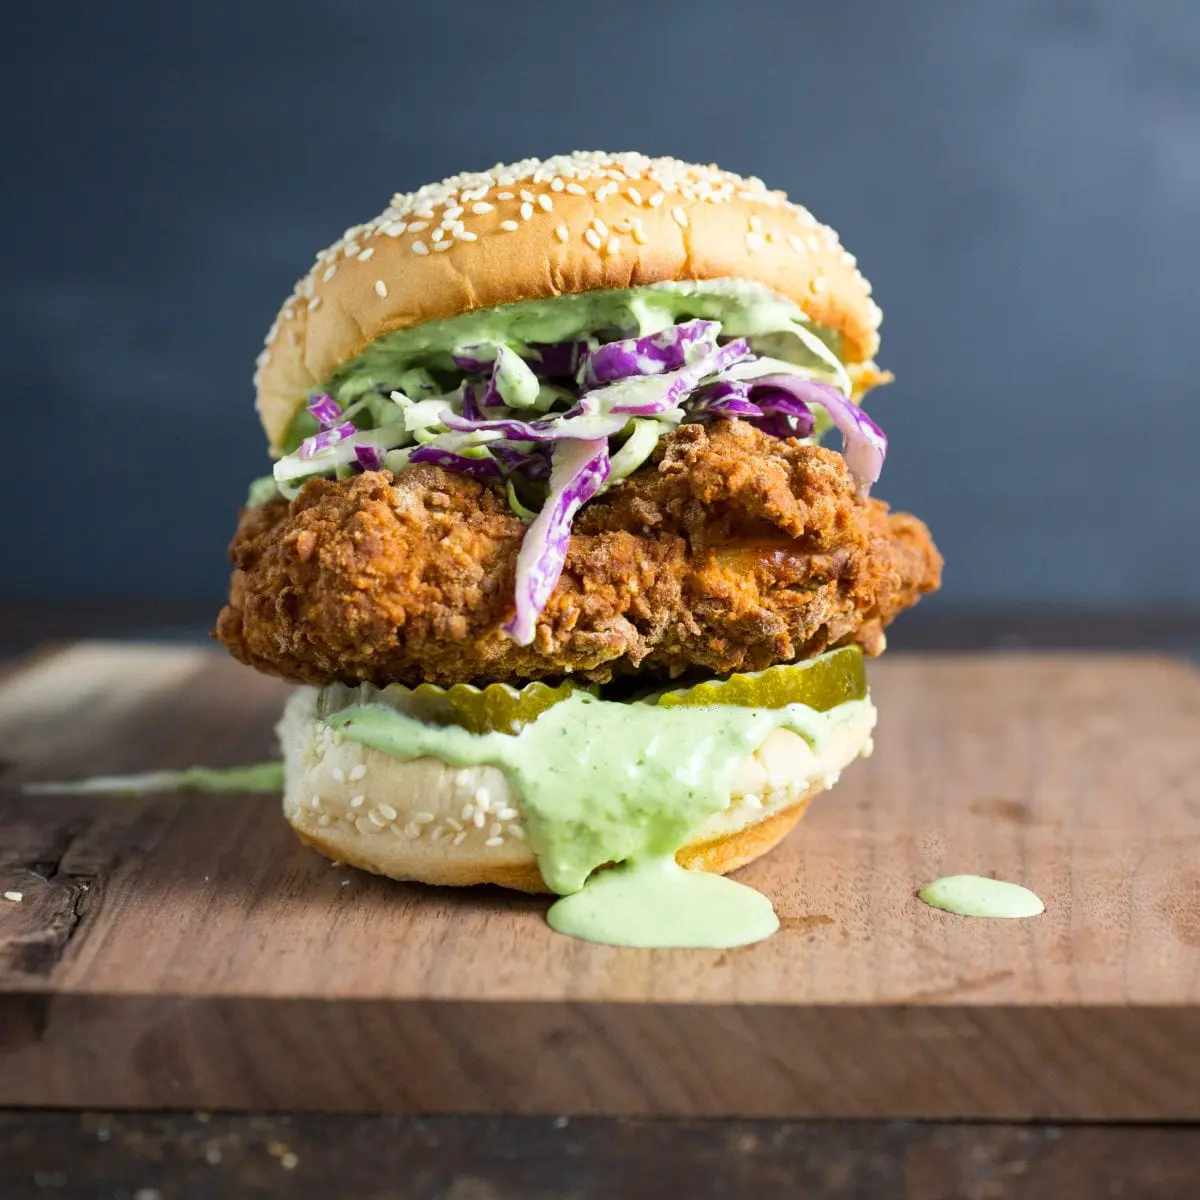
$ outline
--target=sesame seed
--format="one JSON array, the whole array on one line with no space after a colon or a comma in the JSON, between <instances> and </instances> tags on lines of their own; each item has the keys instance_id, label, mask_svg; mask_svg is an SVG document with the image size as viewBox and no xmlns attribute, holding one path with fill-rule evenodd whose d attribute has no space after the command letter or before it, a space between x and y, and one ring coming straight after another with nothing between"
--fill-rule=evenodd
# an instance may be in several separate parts
<instances>
[{"instance_id":1,"label":"sesame seed","mask_svg":"<svg viewBox=\"0 0 1200 1200\"><path fill-rule=\"evenodd\" d=\"M415 254L422 255L427 255L429 252L428 247L421 241L418 240L413 242L411 249Z\"/></svg>"},{"instance_id":2,"label":"sesame seed","mask_svg":"<svg viewBox=\"0 0 1200 1200\"><path fill-rule=\"evenodd\" d=\"M495 815L501 820L512 820L518 817L518 811L511 807L506 807L497 811Z\"/></svg>"},{"instance_id":3,"label":"sesame seed","mask_svg":"<svg viewBox=\"0 0 1200 1200\"><path fill-rule=\"evenodd\" d=\"M463 824L457 819L451 817L446 819L446 823L455 831L463 831Z\"/></svg>"},{"instance_id":4,"label":"sesame seed","mask_svg":"<svg viewBox=\"0 0 1200 1200\"><path fill-rule=\"evenodd\" d=\"M354 257L359 253L360 247L359 243L356 241L349 241L344 247L344 254L348 257Z\"/></svg>"},{"instance_id":5,"label":"sesame seed","mask_svg":"<svg viewBox=\"0 0 1200 1200\"><path fill-rule=\"evenodd\" d=\"M434 814L426 811L418 811L413 816L413 821L418 824L422 825L431 823L435 819Z\"/></svg>"},{"instance_id":6,"label":"sesame seed","mask_svg":"<svg viewBox=\"0 0 1200 1200\"><path fill-rule=\"evenodd\" d=\"M520 825L514 824L509 824L507 831L508 833L519 840L525 840L526 836L524 829Z\"/></svg>"},{"instance_id":7,"label":"sesame seed","mask_svg":"<svg viewBox=\"0 0 1200 1200\"><path fill-rule=\"evenodd\" d=\"M635 188L631 187L627 189L626 194L631 201L639 206L643 204L643 198L641 193Z\"/></svg>"},{"instance_id":8,"label":"sesame seed","mask_svg":"<svg viewBox=\"0 0 1200 1200\"><path fill-rule=\"evenodd\" d=\"M793 234L788 234L787 239L788 243L795 252L803 254L807 252L807 248L803 239L799 235Z\"/></svg>"},{"instance_id":9,"label":"sesame seed","mask_svg":"<svg viewBox=\"0 0 1200 1200\"><path fill-rule=\"evenodd\" d=\"M647 240L647 236L642 227L635 227L633 230L633 235L634 241L640 244L646 244Z\"/></svg>"},{"instance_id":10,"label":"sesame seed","mask_svg":"<svg viewBox=\"0 0 1200 1200\"><path fill-rule=\"evenodd\" d=\"M395 221L383 227L382 232L387 236L394 238L399 236L406 232L407 226L405 222L401 221Z\"/></svg>"},{"instance_id":11,"label":"sesame seed","mask_svg":"<svg viewBox=\"0 0 1200 1200\"><path fill-rule=\"evenodd\" d=\"M594 229L588 229L584 235L585 240L597 251L601 248L601 241L600 237Z\"/></svg>"},{"instance_id":12,"label":"sesame seed","mask_svg":"<svg viewBox=\"0 0 1200 1200\"><path fill-rule=\"evenodd\" d=\"M321 302L321 297L318 295L310 298L307 304L307 310L311 312L316 310L319 306Z\"/></svg>"},{"instance_id":13,"label":"sesame seed","mask_svg":"<svg viewBox=\"0 0 1200 1200\"><path fill-rule=\"evenodd\" d=\"M827 290L828 284L826 278L822 276L818 276L812 280L810 287L814 294L822 294Z\"/></svg>"},{"instance_id":14,"label":"sesame seed","mask_svg":"<svg viewBox=\"0 0 1200 1200\"><path fill-rule=\"evenodd\" d=\"M544 211L549 212L553 210L553 199L548 195L542 194L537 197L537 203Z\"/></svg>"},{"instance_id":15,"label":"sesame seed","mask_svg":"<svg viewBox=\"0 0 1200 1200\"><path fill-rule=\"evenodd\" d=\"M743 801L746 806L755 809L762 809L762 802L759 796L755 794L747 794L743 796Z\"/></svg>"},{"instance_id":16,"label":"sesame seed","mask_svg":"<svg viewBox=\"0 0 1200 1200\"><path fill-rule=\"evenodd\" d=\"M456 834L451 843L456 846L460 844L465 839L467 835L466 831L463 831Z\"/></svg>"},{"instance_id":17,"label":"sesame seed","mask_svg":"<svg viewBox=\"0 0 1200 1200\"><path fill-rule=\"evenodd\" d=\"M464 210L462 206L456 205L445 209L444 214L444 219L454 220L461 216Z\"/></svg>"},{"instance_id":18,"label":"sesame seed","mask_svg":"<svg viewBox=\"0 0 1200 1200\"><path fill-rule=\"evenodd\" d=\"M433 250L436 252L442 252L447 251L452 248L453 244L452 240L448 241L444 241L433 246Z\"/></svg>"},{"instance_id":19,"label":"sesame seed","mask_svg":"<svg viewBox=\"0 0 1200 1200\"><path fill-rule=\"evenodd\" d=\"M425 221L412 222L408 227L409 231L413 233L419 233L429 228L429 222Z\"/></svg>"},{"instance_id":20,"label":"sesame seed","mask_svg":"<svg viewBox=\"0 0 1200 1200\"><path fill-rule=\"evenodd\" d=\"M614 236L609 239L605 247L605 253L610 256L616 255L619 251L619 239Z\"/></svg>"},{"instance_id":21,"label":"sesame seed","mask_svg":"<svg viewBox=\"0 0 1200 1200\"><path fill-rule=\"evenodd\" d=\"M651 196L648 202L651 207L656 208L662 205L665 200L665 193L660 192Z\"/></svg>"},{"instance_id":22,"label":"sesame seed","mask_svg":"<svg viewBox=\"0 0 1200 1200\"><path fill-rule=\"evenodd\" d=\"M533 206L531 202L526 201L521 204L519 211L522 220L529 220L533 214Z\"/></svg>"},{"instance_id":23,"label":"sesame seed","mask_svg":"<svg viewBox=\"0 0 1200 1200\"><path fill-rule=\"evenodd\" d=\"M338 783L344 783L346 778L344 770L339 767L334 767L331 772L331 775L334 781Z\"/></svg>"},{"instance_id":24,"label":"sesame seed","mask_svg":"<svg viewBox=\"0 0 1200 1200\"><path fill-rule=\"evenodd\" d=\"M482 829L486 822L486 813L481 809L477 809L473 818L473 823L476 828Z\"/></svg>"},{"instance_id":25,"label":"sesame seed","mask_svg":"<svg viewBox=\"0 0 1200 1200\"><path fill-rule=\"evenodd\" d=\"M671 214L676 223L682 227L686 228L689 223L686 212L679 206L673 208Z\"/></svg>"},{"instance_id":26,"label":"sesame seed","mask_svg":"<svg viewBox=\"0 0 1200 1200\"><path fill-rule=\"evenodd\" d=\"M600 238L605 238L608 234L608 228L601 218L593 218L592 226L596 231Z\"/></svg>"},{"instance_id":27,"label":"sesame seed","mask_svg":"<svg viewBox=\"0 0 1200 1200\"><path fill-rule=\"evenodd\" d=\"M480 201L472 205L472 212L481 215L493 211L494 205L483 201Z\"/></svg>"},{"instance_id":28,"label":"sesame seed","mask_svg":"<svg viewBox=\"0 0 1200 1200\"><path fill-rule=\"evenodd\" d=\"M377 811L388 821L393 821L397 819L397 812L391 805L384 803L378 805Z\"/></svg>"},{"instance_id":29,"label":"sesame seed","mask_svg":"<svg viewBox=\"0 0 1200 1200\"><path fill-rule=\"evenodd\" d=\"M413 822L409 822L404 828L404 836L410 840L416 840L420 838L422 831L422 827Z\"/></svg>"},{"instance_id":30,"label":"sesame seed","mask_svg":"<svg viewBox=\"0 0 1200 1200\"><path fill-rule=\"evenodd\" d=\"M476 789L474 794L474 798L477 803L486 810L490 802L490 793L486 787L481 786Z\"/></svg>"},{"instance_id":31,"label":"sesame seed","mask_svg":"<svg viewBox=\"0 0 1200 1200\"><path fill-rule=\"evenodd\" d=\"M382 298L386 298L388 294L388 290L385 281L381 279L375 281L374 288L375 292Z\"/></svg>"},{"instance_id":32,"label":"sesame seed","mask_svg":"<svg viewBox=\"0 0 1200 1200\"><path fill-rule=\"evenodd\" d=\"M361 262L367 261L375 254L375 247L368 247L360 252L357 259Z\"/></svg>"},{"instance_id":33,"label":"sesame seed","mask_svg":"<svg viewBox=\"0 0 1200 1200\"><path fill-rule=\"evenodd\" d=\"M445 835L445 829L441 826L436 826L431 832L430 838L431 842L437 842Z\"/></svg>"},{"instance_id":34,"label":"sesame seed","mask_svg":"<svg viewBox=\"0 0 1200 1200\"><path fill-rule=\"evenodd\" d=\"M500 222L500 229L507 231L516 231L519 227L519 223L514 220L505 220Z\"/></svg>"},{"instance_id":35,"label":"sesame seed","mask_svg":"<svg viewBox=\"0 0 1200 1200\"><path fill-rule=\"evenodd\" d=\"M445 238L446 229L438 227L440 228L435 229L431 236L431 241L436 244L440 242Z\"/></svg>"},{"instance_id":36,"label":"sesame seed","mask_svg":"<svg viewBox=\"0 0 1200 1200\"><path fill-rule=\"evenodd\" d=\"M753 232L758 233L762 231L762 223L761 218L756 215L749 216L749 229Z\"/></svg>"},{"instance_id":37,"label":"sesame seed","mask_svg":"<svg viewBox=\"0 0 1200 1200\"><path fill-rule=\"evenodd\" d=\"M504 840L501 836L493 836L486 839L485 846L490 847L497 847L502 845Z\"/></svg>"},{"instance_id":38,"label":"sesame seed","mask_svg":"<svg viewBox=\"0 0 1200 1200\"><path fill-rule=\"evenodd\" d=\"M526 203L533 203L534 199L534 195L532 192L522 189L519 193L521 200Z\"/></svg>"},{"instance_id":39,"label":"sesame seed","mask_svg":"<svg viewBox=\"0 0 1200 1200\"><path fill-rule=\"evenodd\" d=\"M380 827L376 825L366 817L359 817L352 823L359 833L363 835L374 834L379 832Z\"/></svg>"},{"instance_id":40,"label":"sesame seed","mask_svg":"<svg viewBox=\"0 0 1200 1200\"><path fill-rule=\"evenodd\" d=\"M359 764L350 771L348 778L355 782L364 778L367 772L367 768L365 764Z\"/></svg>"},{"instance_id":41,"label":"sesame seed","mask_svg":"<svg viewBox=\"0 0 1200 1200\"><path fill-rule=\"evenodd\" d=\"M762 248L764 244L763 238L757 233L750 232L745 235L745 244L750 252L756 252Z\"/></svg>"},{"instance_id":42,"label":"sesame seed","mask_svg":"<svg viewBox=\"0 0 1200 1200\"><path fill-rule=\"evenodd\" d=\"M498 193L498 199L505 200L511 200L515 198L514 192L508 191L503 191Z\"/></svg>"},{"instance_id":43,"label":"sesame seed","mask_svg":"<svg viewBox=\"0 0 1200 1200\"><path fill-rule=\"evenodd\" d=\"M559 177L555 177L550 184L551 190L557 193L564 191L564 181Z\"/></svg>"},{"instance_id":44,"label":"sesame seed","mask_svg":"<svg viewBox=\"0 0 1200 1200\"><path fill-rule=\"evenodd\" d=\"M332 817L328 814L321 814L318 818L318 825L322 827L328 827L332 822Z\"/></svg>"},{"instance_id":45,"label":"sesame seed","mask_svg":"<svg viewBox=\"0 0 1200 1200\"><path fill-rule=\"evenodd\" d=\"M468 821L473 817L475 810L475 806L473 802L468 802L463 807L460 814L462 821Z\"/></svg>"},{"instance_id":46,"label":"sesame seed","mask_svg":"<svg viewBox=\"0 0 1200 1200\"><path fill-rule=\"evenodd\" d=\"M368 813L368 818L372 824L378 827L382 827L388 824L387 820L378 809L373 809Z\"/></svg>"},{"instance_id":47,"label":"sesame seed","mask_svg":"<svg viewBox=\"0 0 1200 1200\"><path fill-rule=\"evenodd\" d=\"M309 807L314 810L319 810L321 807L321 800L319 795L314 795L310 798Z\"/></svg>"},{"instance_id":48,"label":"sesame seed","mask_svg":"<svg viewBox=\"0 0 1200 1200\"><path fill-rule=\"evenodd\" d=\"M469 242L473 242L478 240L478 235L473 232L460 229L455 234L455 238L460 241Z\"/></svg>"},{"instance_id":49,"label":"sesame seed","mask_svg":"<svg viewBox=\"0 0 1200 1200\"><path fill-rule=\"evenodd\" d=\"M356 809L362 807L365 801L365 795L356 795L350 799L349 803L350 807Z\"/></svg>"},{"instance_id":50,"label":"sesame seed","mask_svg":"<svg viewBox=\"0 0 1200 1200\"><path fill-rule=\"evenodd\" d=\"M18 903L23 902L23 893L15 890L4 891L4 899L11 902Z\"/></svg>"},{"instance_id":51,"label":"sesame seed","mask_svg":"<svg viewBox=\"0 0 1200 1200\"><path fill-rule=\"evenodd\" d=\"M565 185L565 190L569 193L579 196L586 195L586 189L577 183L572 182Z\"/></svg>"},{"instance_id":52,"label":"sesame seed","mask_svg":"<svg viewBox=\"0 0 1200 1200\"><path fill-rule=\"evenodd\" d=\"M560 242L565 243L569 240L569 230L566 224L560 224L555 231L555 235Z\"/></svg>"},{"instance_id":53,"label":"sesame seed","mask_svg":"<svg viewBox=\"0 0 1200 1200\"><path fill-rule=\"evenodd\" d=\"M495 837L501 835L502 827L499 822L494 822L489 826L488 833L489 837Z\"/></svg>"},{"instance_id":54,"label":"sesame seed","mask_svg":"<svg viewBox=\"0 0 1200 1200\"><path fill-rule=\"evenodd\" d=\"M336 273L337 269L336 265L330 265L325 271L322 276L323 282L328 282L333 278Z\"/></svg>"}]
</instances>

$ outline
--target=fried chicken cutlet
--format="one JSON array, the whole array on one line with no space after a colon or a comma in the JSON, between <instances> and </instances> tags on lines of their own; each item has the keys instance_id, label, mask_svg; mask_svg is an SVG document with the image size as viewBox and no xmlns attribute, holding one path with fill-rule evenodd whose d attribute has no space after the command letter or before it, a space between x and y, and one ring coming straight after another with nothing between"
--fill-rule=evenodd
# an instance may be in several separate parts
<instances>
[{"instance_id":1,"label":"fried chicken cutlet","mask_svg":"<svg viewBox=\"0 0 1200 1200\"><path fill-rule=\"evenodd\" d=\"M651 463L585 506L574 521L564 570L528 647L519 645L501 630L512 614L516 560L524 528L498 490L436 466L420 464L399 474L374 470L345 480L313 479L292 503L278 500L245 512L231 548L234 572L229 603L219 616L217 636L237 658L261 670L300 682L440 683L528 680L572 674L601 683L636 670L644 677L751 670L808 657L840 643L857 642L870 655L883 649L883 626L939 583L942 561L924 522L859 495L842 456L826 448L773 437L738 419L709 424L685 424L662 439Z\"/></svg>"}]
</instances>

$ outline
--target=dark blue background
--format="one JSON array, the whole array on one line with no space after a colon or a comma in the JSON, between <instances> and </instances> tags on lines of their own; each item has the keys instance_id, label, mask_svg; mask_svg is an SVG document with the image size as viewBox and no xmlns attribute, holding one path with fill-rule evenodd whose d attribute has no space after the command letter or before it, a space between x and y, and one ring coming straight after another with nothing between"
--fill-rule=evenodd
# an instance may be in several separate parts
<instances>
[{"instance_id":1,"label":"dark blue background","mask_svg":"<svg viewBox=\"0 0 1200 1200\"><path fill-rule=\"evenodd\" d=\"M951 563L941 604L1096 606L1194 603L1200 595L1198 264L1200 260L1200 4L1030 0L809 3L760 0L582 4L228 3L127 2L11 7L0 49L5 132L0 181L5 252L0 291L4 444L1 578L6 597L29 600L140 599L218 604L225 584L224 551L247 480L267 467L250 393L251 363L279 303L316 249L381 208L393 191L492 162L583 147L669 153L764 176L837 226L875 286L886 313L881 359L900 379L872 402L894 448L879 494L928 517Z\"/></svg>"}]
</instances>

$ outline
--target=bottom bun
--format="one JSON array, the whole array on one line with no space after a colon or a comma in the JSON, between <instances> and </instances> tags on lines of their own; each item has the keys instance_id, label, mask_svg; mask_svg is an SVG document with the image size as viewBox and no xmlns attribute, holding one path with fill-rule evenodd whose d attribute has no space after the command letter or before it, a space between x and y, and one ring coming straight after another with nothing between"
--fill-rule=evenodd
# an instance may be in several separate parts
<instances>
[{"instance_id":1,"label":"bottom bun","mask_svg":"<svg viewBox=\"0 0 1200 1200\"><path fill-rule=\"evenodd\" d=\"M528 840L522 807L501 770L492 766L456 768L430 756L404 762L356 743L317 719L318 689L302 687L289 700L278 728L285 764L284 814L302 841L336 861L399 880L458 886L490 883L525 892L548 892ZM818 754L797 733L776 729L740 766L727 808L708 818L675 856L682 867L723 874L749 863L776 846L799 821L813 796L831 787L852 759L870 754L875 711L869 700L846 703L828 715L833 725Z\"/></svg>"}]
</instances>

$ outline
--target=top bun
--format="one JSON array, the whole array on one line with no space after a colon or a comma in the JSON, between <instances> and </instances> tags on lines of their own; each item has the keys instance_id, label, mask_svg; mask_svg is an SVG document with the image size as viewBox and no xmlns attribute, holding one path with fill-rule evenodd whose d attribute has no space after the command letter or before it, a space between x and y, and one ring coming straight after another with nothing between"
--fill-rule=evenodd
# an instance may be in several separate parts
<instances>
[{"instance_id":1,"label":"top bun","mask_svg":"<svg viewBox=\"0 0 1200 1200\"><path fill-rule=\"evenodd\" d=\"M716 168L632 153L579 152L459 175L394 198L381 215L350 230L323 252L286 301L267 336L255 378L258 410L273 452L277 452L294 415L338 367L381 336L420 323L525 300L667 282L735 278L757 282L794 301L813 322L839 332L846 365L866 362L876 353L881 312L866 281L832 229L755 178L744 178Z\"/></svg>"}]
</instances>

